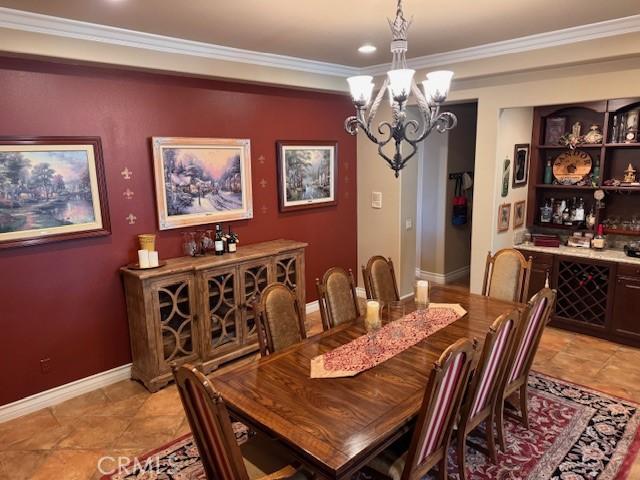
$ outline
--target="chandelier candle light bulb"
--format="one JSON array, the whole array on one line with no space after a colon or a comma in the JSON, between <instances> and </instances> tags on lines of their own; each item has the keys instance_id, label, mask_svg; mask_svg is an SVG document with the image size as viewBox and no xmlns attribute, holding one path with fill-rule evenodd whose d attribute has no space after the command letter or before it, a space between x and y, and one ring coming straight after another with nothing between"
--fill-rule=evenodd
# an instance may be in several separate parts
<instances>
[{"instance_id":1,"label":"chandelier candle light bulb","mask_svg":"<svg viewBox=\"0 0 640 480\"><path fill-rule=\"evenodd\" d=\"M427 80L423 82L424 94L418 87L414 78L415 71L406 66L407 32L411 22L404 17L402 6L402 0L398 0L395 19L389 22L392 34L391 50L393 57L391 67L383 84L371 103L374 86L371 76L355 76L347 79L357 114L345 119L345 130L352 135L356 135L361 129L371 141L378 145L378 153L388 164L397 178L401 169L417 152L417 145L425 139L434 129L441 133L456 127L457 121L455 115L449 112L440 112L440 105L445 101L448 94L453 73L449 71L437 71L427 74ZM372 124L380 103L387 92L393 113L391 121L381 122L376 129ZM406 110L411 93L415 96L421 120L407 119ZM394 146L394 153L391 157L383 148L392 141ZM403 145L410 147L402 149Z\"/></svg>"}]
</instances>

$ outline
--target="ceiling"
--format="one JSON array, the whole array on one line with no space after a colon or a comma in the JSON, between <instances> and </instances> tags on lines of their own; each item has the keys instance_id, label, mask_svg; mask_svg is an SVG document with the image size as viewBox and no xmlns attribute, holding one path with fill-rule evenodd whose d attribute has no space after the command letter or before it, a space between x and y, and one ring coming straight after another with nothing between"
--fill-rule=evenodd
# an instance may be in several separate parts
<instances>
[{"instance_id":1,"label":"ceiling","mask_svg":"<svg viewBox=\"0 0 640 480\"><path fill-rule=\"evenodd\" d=\"M0 6L208 43L360 67L390 62L389 46L390 34L386 19L395 14L395 0L236 0L230 1L214 0L0 0ZM640 0L609 0L606 5L601 2L578 0L473 0L459 1L405 0L405 16L415 18L409 33L409 58L464 48L633 15L640 14ZM365 42L378 46L377 53L366 55L359 53L356 49Z\"/></svg>"}]
</instances>

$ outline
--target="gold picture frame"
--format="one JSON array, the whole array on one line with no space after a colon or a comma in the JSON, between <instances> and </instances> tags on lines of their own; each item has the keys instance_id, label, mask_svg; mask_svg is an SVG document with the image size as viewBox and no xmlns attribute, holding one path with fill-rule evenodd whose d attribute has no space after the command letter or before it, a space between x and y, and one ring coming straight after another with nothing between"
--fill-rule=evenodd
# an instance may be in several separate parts
<instances>
[{"instance_id":1,"label":"gold picture frame","mask_svg":"<svg viewBox=\"0 0 640 480\"><path fill-rule=\"evenodd\" d=\"M253 218L250 143L249 139L197 138L186 137L152 137L157 212L160 230L165 230L221 222Z\"/></svg>"},{"instance_id":2,"label":"gold picture frame","mask_svg":"<svg viewBox=\"0 0 640 480\"><path fill-rule=\"evenodd\" d=\"M522 200L514 203L513 227L515 229L520 227L524 225L525 220L525 216L526 208L525 210L526 201Z\"/></svg>"},{"instance_id":3,"label":"gold picture frame","mask_svg":"<svg viewBox=\"0 0 640 480\"><path fill-rule=\"evenodd\" d=\"M499 206L498 215L498 223L497 228L498 232L504 232L509 230L510 223L511 207L511 203L504 203Z\"/></svg>"}]
</instances>

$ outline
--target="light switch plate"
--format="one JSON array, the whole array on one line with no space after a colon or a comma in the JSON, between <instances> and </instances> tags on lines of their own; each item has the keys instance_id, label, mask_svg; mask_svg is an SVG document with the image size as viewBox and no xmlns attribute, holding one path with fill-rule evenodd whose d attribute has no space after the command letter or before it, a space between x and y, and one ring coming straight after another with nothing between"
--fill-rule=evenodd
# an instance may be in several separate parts
<instances>
[{"instance_id":1,"label":"light switch plate","mask_svg":"<svg viewBox=\"0 0 640 480\"><path fill-rule=\"evenodd\" d=\"M412 218L406 218L405 221L405 226L406 230L411 230L413 226Z\"/></svg>"},{"instance_id":2,"label":"light switch plate","mask_svg":"<svg viewBox=\"0 0 640 480\"><path fill-rule=\"evenodd\" d=\"M371 199L371 207L377 209L381 209L382 207L382 193L380 192L372 192Z\"/></svg>"}]
</instances>

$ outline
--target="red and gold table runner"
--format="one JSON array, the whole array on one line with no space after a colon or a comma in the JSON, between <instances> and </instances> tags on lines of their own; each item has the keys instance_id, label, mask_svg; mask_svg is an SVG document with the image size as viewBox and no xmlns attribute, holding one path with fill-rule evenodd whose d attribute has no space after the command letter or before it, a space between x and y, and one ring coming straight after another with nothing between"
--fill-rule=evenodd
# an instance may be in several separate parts
<instances>
[{"instance_id":1,"label":"red and gold table runner","mask_svg":"<svg viewBox=\"0 0 640 480\"><path fill-rule=\"evenodd\" d=\"M350 342L311 360L311 378L334 378L354 376L387 360L418 343L439 330L454 322L467 313L459 304L430 304L428 309L415 311L395 321L389 323L378 330L363 335Z\"/></svg>"}]
</instances>

